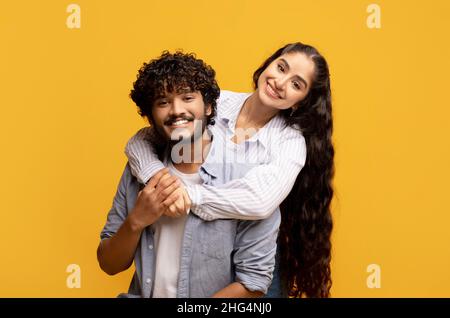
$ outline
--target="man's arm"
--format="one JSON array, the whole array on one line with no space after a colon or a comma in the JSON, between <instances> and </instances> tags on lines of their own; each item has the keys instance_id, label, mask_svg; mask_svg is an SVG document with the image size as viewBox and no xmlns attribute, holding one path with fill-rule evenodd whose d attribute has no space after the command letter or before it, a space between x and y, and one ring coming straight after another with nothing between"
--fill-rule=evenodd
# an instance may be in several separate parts
<instances>
[{"instance_id":1,"label":"man's arm","mask_svg":"<svg viewBox=\"0 0 450 318\"><path fill-rule=\"evenodd\" d=\"M238 226L235 241L233 261L235 268L235 273L236 281L216 293L211 297L218 298L250 298L261 297L267 293L272 281L275 264L275 258L277 247L277 239L279 227L281 220L281 215L278 210L268 218L263 220L255 221L241 221Z\"/></svg>"},{"instance_id":2,"label":"man's arm","mask_svg":"<svg viewBox=\"0 0 450 318\"><path fill-rule=\"evenodd\" d=\"M102 239L97 250L97 258L101 269L109 275L114 275L123 271L129 268L133 262L135 251L139 242L142 230L137 228L129 217L127 217L122 225L119 229L116 234L109 238Z\"/></svg>"},{"instance_id":3,"label":"man's arm","mask_svg":"<svg viewBox=\"0 0 450 318\"><path fill-rule=\"evenodd\" d=\"M102 239L97 250L97 256L99 264L102 270L110 275L114 275L127 269L131 266L137 246L139 242L142 231L148 226L152 224L158 219L165 209L163 202L178 186L176 178L168 175L166 169L159 172L138 195L135 206L131 212L127 215L126 204L126 185L131 175L127 172L128 166L121 179L114 201L113 206L108 215L108 220L101 235Z\"/></svg>"}]
</instances>

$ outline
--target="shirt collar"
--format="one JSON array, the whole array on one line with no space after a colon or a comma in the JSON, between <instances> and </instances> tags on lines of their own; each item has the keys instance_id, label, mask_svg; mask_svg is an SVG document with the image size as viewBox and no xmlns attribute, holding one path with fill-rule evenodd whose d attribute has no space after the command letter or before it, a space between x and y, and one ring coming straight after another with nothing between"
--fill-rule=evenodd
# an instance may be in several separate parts
<instances>
[{"instance_id":1,"label":"shirt collar","mask_svg":"<svg viewBox=\"0 0 450 318\"><path fill-rule=\"evenodd\" d=\"M259 130L257 134L256 134L251 138L255 137L266 149L270 149L270 143L272 136L278 135L280 130L281 130L284 125L284 119L280 116L282 115L278 114L272 118L266 125Z\"/></svg>"},{"instance_id":2,"label":"shirt collar","mask_svg":"<svg viewBox=\"0 0 450 318\"><path fill-rule=\"evenodd\" d=\"M271 136L275 133L279 133L274 131L281 129L284 125L284 120L279 113L277 114L263 127L253 136L246 141L251 142L258 142L266 148L270 147L270 142ZM223 122L230 129L235 127L235 123L242 107L245 101L252 93L247 93L239 96L238 100L225 101L221 106L225 110L223 110L220 118Z\"/></svg>"},{"instance_id":3,"label":"shirt collar","mask_svg":"<svg viewBox=\"0 0 450 318\"><path fill-rule=\"evenodd\" d=\"M221 106L223 110L221 114L221 119L222 119L228 124L231 122L235 122L240 111L245 101L252 93L247 93L245 94L239 94L236 101L236 99L234 99L224 100Z\"/></svg>"}]
</instances>

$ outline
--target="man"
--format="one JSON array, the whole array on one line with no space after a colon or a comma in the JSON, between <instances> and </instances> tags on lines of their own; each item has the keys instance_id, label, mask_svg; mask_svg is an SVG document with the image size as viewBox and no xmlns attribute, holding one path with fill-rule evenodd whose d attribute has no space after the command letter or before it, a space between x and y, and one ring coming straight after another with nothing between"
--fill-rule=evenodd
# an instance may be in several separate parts
<instances>
[{"instance_id":1,"label":"man","mask_svg":"<svg viewBox=\"0 0 450 318\"><path fill-rule=\"evenodd\" d=\"M205 221L193 214L178 213L167 208L179 197L184 198L185 207L178 207L178 212L189 208L189 199L177 179L186 184L219 184L227 181L213 174L215 160L209 150L211 139L208 127L212 127L219 90L216 82L214 70L190 54L164 52L161 57L146 64L141 68L131 96L138 106L141 115L147 117L152 128L151 142L158 155L170 167L157 173L141 191L141 185L131 173L130 166L126 166L104 228L101 234L101 240L97 253L100 266L106 273L113 275L129 268L134 260L136 271L127 294L119 295L126 297L256 297L264 295L270 285L275 261L276 241L280 219L279 210L266 220L254 221L223 220Z\"/></svg>"}]
</instances>

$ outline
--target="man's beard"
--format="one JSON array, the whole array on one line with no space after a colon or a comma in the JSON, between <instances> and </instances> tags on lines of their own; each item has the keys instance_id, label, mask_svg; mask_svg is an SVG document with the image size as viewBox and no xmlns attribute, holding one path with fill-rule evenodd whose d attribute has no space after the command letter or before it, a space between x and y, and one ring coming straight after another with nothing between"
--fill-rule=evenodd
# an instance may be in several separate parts
<instances>
[{"instance_id":1,"label":"man's beard","mask_svg":"<svg viewBox=\"0 0 450 318\"><path fill-rule=\"evenodd\" d=\"M194 122L194 129L193 133L189 136L187 137L182 135L177 138L176 139L171 137L167 138L167 142L169 143L170 147L172 147L176 144L180 143L189 144L193 144L199 140L203 135L206 128L206 124L207 120L205 116L203 119L195 119ZM201 122L200 124L197 122Z\"/></svg>"}]
</instances>

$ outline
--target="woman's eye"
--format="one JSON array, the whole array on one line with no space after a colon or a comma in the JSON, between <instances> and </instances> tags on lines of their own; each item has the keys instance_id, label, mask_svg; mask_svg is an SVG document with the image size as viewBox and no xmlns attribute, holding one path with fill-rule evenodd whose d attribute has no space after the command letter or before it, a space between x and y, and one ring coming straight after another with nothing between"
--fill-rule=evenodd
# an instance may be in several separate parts
<instances>
[{"instance_id":1,"label":"woman's eye","mask_svg":"<svg viewBox=\"0 0 450 318\"><path fill-rule=\"evenodd\" d=\"M294 85L295 89L299 90L301 87L299 83L297 82L293 82L293 87Z\"/></svg>"},{"instance_id":2,"label":"woman's eye","mask_svg":"<svg viewBox=\"0 0 450 318\"><path fill-rule=\"evenodd\" d=\"M284 67L283 66L279 64L278 67L278 69L282 72L284 72Z\"/></svg>"}]
</instances>

